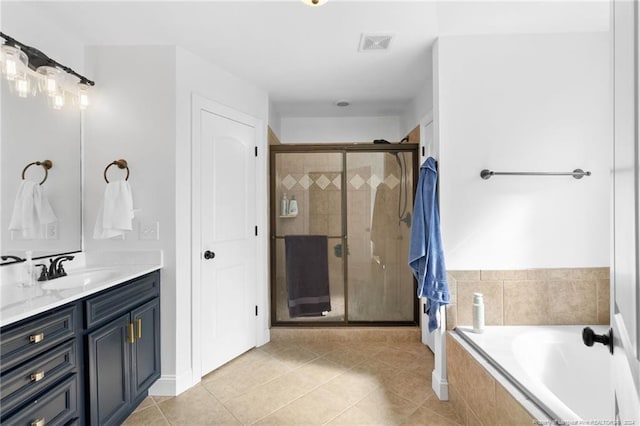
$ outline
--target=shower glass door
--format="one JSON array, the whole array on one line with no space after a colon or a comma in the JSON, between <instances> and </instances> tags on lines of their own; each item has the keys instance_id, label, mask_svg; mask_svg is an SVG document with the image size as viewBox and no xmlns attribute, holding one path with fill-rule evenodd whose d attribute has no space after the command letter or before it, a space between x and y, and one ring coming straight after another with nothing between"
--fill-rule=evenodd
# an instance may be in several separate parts
<instances>
[{"instance_id":1,"label":"shower glass door","mask_svg":"<svg viewBox=\"0 0 640 426\"><path fill-rule=\"evenodd\" d=\"M344 259L341 252L344 234L342 196L343 154L327 152L307 152L303 153L278 153L272 163L272 186L272 282L275 278L275 286L272 285L272 311L275 306L275 322L307 322L311 321L336 322L345 322L345 296ZM311 315L299 315L290 307L298 299L291 294L293 289L287 287L287 273L294 273L300 269L309 271L309 282L294 282L289 285L318 285L318 267L325 262L327 266L328 290L330 309ZM285 243L286 237L326 236L327 246L326 253L318 255L314 258L296 258L294 253L287 258ZM297 213L290 213L282 206L285 195L290 207L291 200L295 199L297 206Z\"/></svg>"},{"instance_id":2,"label":"shower glass door","mask_svg":"<svg viewBox=\"0 0 640 426\"><path fill-rule=\"evenodd\" d=\"M327 325L415 325L418 318L414 279L407 262L415 183L417 149L408 145L364 145L304 146L271 146L271 293L273 325L309 325L320 323ZM327 307L306 312L299 304L312 304L326 300L330 302ZM297 212L292 212L283 205L294 200L297 205ZM293 240L307 241L308 246L294 246Z\"/></svg>"},{"instance_id":3,"label":"shower glass door","mask_svg":"<svg viewBox=\"0 0 640 426\"><path fill-rule=\"evenodd\" d=\"M414 167L413 152L350 152L346 154L346 178L347 238L349 250L348 263L348 312L350 321L385 322L402 322L414 320L416 299L413 276L407 263L411 222L413 210Z\"/></svg>"}]
</instances>

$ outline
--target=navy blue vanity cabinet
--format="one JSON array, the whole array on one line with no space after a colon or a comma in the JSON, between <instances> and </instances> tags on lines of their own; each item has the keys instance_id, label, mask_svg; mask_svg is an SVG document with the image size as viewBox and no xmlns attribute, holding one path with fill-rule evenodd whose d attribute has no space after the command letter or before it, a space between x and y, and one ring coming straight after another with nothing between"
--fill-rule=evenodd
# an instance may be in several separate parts
<instances>
[{"instance_id":1,"label":"navy blue vanity cabinet","mask_svg":"<svg viewBox=\"0 0 640 426\"><path fill-rule=\"evenodd\" d=\"M82 370L79 365L80 341L77 337L81 323L81 312L79 303L72 303L7 326L2 328L0 335L0 424L52 425L64 425L79 421L83 415L80 391L82 384Z\"/></svg>"},{"instance_id":2,"label":"navy blue vanity cabinet","mask_svg":"<svg viewBox=\"0 0 640 426\"><path fill-rule=\"evenodd\" d=\"M153 272L87 299L84 304L86 327L86 346L88 387L89 421L90 425L119 425L147 395L149 387L160 377L160 306L159 302L160 280L159 272Z\"/></svg>"}]
</instances>

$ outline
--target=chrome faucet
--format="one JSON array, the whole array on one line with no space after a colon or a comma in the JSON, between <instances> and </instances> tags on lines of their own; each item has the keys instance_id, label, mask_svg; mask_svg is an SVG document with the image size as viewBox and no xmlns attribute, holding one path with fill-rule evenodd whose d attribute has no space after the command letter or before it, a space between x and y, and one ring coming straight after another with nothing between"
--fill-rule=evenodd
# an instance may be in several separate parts
<instances>
[{"instance_id":1,"label":"chrome faucet","mask_svg":"<svg viewBox=\"0 0 640 426\"><path fill-rule=\"evenodd\" d=\"M61 277L68 275L67 274L63 267L62 262L74 259L74 256L64 255L50 260L50 265L47 277L49 280Z\"/></svg>"}]
</instances>

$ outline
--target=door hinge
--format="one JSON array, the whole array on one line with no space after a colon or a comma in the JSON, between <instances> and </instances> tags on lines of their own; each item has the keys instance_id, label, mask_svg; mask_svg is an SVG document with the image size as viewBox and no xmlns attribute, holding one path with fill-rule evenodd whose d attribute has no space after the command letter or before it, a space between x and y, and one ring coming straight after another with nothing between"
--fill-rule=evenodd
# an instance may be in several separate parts
<instances>
[{"instance_id":1,"label":"door hinge","mask_svg":"<svg viewBox=\"0 0 640 426\"><path fill-rule=\"evenodd\" d=\"M424 158L425 154L425 148L423 145L421 148L422 155Z\"/></svg>"},{"instance_id":2,"label":"door hinge","mask_svg":"<svg viewBox=\"0 0 640 426\"><path fill-rule=\"evenodd\" d=\"M256 305L255 308L255 316L258 316L258 305Z\"/></svg>"},{"instance_id":3,"label":"door hinge","mask_svg":"<svg viewBox=\"0 0 640 426\"><path fill-rule=\"evenodd\" d=\"M254 229L255 235L256 236L258 236L258 226L256 225Z\"/></svg>"},{"instance_id":4,"label":"door hinge","mask_svg":"<svg viewBox=\"0 0 640 426\"><path fill-rule=\"evenodd\" d=\"M258 147L256 146L254 147L255 151L255 157L258 157Z\"/></svg>"}]
</instances>

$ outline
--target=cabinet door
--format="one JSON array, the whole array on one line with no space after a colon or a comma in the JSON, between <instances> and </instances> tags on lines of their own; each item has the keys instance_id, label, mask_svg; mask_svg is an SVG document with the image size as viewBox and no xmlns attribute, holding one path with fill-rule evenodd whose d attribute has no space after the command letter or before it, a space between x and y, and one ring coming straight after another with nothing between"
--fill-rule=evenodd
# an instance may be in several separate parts
<instances>
[{"instance_id":1,"label":"cabinet door","mask_svg":"<svg viewBox=\"0 0 640 426\"><path fill-rule=\"evenodd\" d=\"M131 352L131 327L129 312L87 335L90 391L90 409L92 425L102 425L117 424L120 419L129 408L131 388L130 384Z\"/></svg>"},{"instance_id":2,"label":"cabinet door","mask_svg":"<svg viewBox=\"0 0 640 426\"><path fill-rule=\"evenodd\" d=\"M160 376L160 314L159 299L155 298L131 312L135 333L135 342L132 346L132 400L136 400L139 395L147 390L150 385Z\"/></svg>"}]
</instances>

